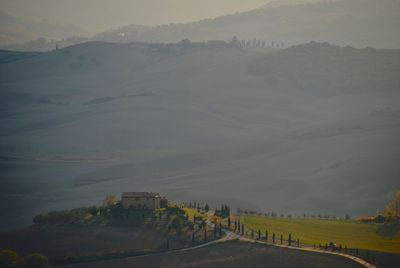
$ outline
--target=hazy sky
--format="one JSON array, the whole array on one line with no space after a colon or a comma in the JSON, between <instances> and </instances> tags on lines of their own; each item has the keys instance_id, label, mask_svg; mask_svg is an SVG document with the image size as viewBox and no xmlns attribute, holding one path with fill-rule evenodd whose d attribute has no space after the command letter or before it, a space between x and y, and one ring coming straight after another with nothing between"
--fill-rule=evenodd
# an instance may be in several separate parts
<instances>
[{"instance_id":1,"label":"hazy sky","mask_svg":"<svg viewBox=\"0 0 400 268\"><path fill-rule=\"evenodd\" d=\"M170 23L171 22L185 22L208 18L235 12L254 9L272 0L0 0L0 9L14 15L45 18L65 24L74 24L90 31L100 31L112 27L130 24L144 24L149 25Z\"/></svg>"}]
</instances>

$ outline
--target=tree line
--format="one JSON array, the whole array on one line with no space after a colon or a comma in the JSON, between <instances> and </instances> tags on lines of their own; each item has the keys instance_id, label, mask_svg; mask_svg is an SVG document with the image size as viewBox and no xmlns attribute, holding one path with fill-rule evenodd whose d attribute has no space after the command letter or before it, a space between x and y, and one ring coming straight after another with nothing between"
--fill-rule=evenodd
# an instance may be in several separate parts
<instances>
[{"instance_id":1,"label":"tree line","mask_svg":"<svg viewBox=\"0 0 400 268\"><path fill-rule=\"evenodd\" d=\"M286 48L284 42L279 42L272 40L270 42L257 38L249 39L251 38L245 39L243 39L239 40L235 35L230 43L231 44L239 46L243 48L273 48L282 49Z\"/></svg>"},{"instance_id":2,"label":"tree line","mask_svg":"<svg viewBox=\"0 0 400 268\"><path fill-rule=\"evenodd\" d=\"M309 214L303 213L303 215L293 215L289 213L288 214L273 212L275 211L269 212L262 212L254 210L237 208L237 214L241 214L255 216L260 216L276 218L295 218L299 219L301 218L306 219L310 219L331 220L350 220L351 218L349 214L347 214L343 217L339 217L334 215L322 214Z\"/></svg>"}]
</instances>

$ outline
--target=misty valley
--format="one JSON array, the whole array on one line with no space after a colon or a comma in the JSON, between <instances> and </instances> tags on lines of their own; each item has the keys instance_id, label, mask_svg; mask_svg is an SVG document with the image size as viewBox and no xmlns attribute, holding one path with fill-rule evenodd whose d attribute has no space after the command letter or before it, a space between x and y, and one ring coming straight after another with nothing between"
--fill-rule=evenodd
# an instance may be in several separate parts
<instances>
[{"instance_id":1,"label":"misty valley","mask_svg":"<svg viewBox=\"0 0 400 268\"><path fill-rule=\"evenodd\" d=\"M0 45L0 137L0 267L13 267L363 267L397 267L400 262L400 142L400 61L399 34L392 30L400 25L395 10L400 10L400 1L383 0L380 14L377 2L371 1L347 17L334 16L359 5L359 0L339 1L321 3L271 4L255 10L197 22L156 26L125 26L80 39L33 43L26 43ZM384 18L387 11L387 20L373 24L374 18ZM351 22L352 27L340 28L344 22ZM376 35L376 28L388 30Z\"/></svg>"}]
</instances>

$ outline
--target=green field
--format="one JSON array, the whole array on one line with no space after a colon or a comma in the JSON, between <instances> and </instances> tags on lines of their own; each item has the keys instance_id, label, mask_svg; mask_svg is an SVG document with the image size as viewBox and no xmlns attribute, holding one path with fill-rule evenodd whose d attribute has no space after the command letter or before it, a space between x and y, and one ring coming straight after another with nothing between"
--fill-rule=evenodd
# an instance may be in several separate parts
<instances>
[{"instance_id":1,"label":"green field","mask_svg":"<svg viewBox=\"0 0 400 268\"><path fill-rule=\"evenodd\" d=\"M295 219L275 218L255 216L241 216L241 221L247 229L252 229L256 231L260 230L264 233L266 228L271 236L274 231L278 239L282 233L286 240L290 232L293 238L299 238L302 243L312 245L324 244L331 241L337 244L353 248L357 248L385 252L396 253L400 253L400 230L399 226L386 227L376 224L368 224L351 221L320 220L302 219Z\"/></svg>"}]
</instances>

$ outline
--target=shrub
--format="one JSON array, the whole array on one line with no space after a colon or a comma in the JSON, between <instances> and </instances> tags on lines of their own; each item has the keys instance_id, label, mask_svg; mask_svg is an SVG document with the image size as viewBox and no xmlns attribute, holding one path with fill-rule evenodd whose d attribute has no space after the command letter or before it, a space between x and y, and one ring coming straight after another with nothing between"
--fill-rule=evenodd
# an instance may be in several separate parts
<instances>
[{"instance_id":1,"label":"shrub","mask_svg":"<svg viewBox=\"0 0 400 268\"><path fill-rule=\"evenodd\" d=\"M37 253L30 254L22 258L19 258L17 253L15 251L7 249L3 249L5 250L0 250L0 267L3 268L16 268L14 267L23 268L45 268L49 267L49 264L48 257L45 256Z\"/></svg>"},{"instance_id":2,"label":"shrub","mask_svg":"<svg viewBox=\"0 0 400 268\"><path fill-rule=\"evenodd\" d=\"M386 219L383 215L377 215L375 218L375 222L378 223L383 223L387 220Z\"/></svg>"},{"instance_id":3,"label":"shrub","mask_svg":"<svg viewBox=\"0 0 400 268\"><path fill-rule=\"evenodd\" d=\"M23 261L25 265L24 267L35 268L44 268L49 267L49 264L48 257L45 256L40 254L39 254L36 253L25 256L23 259Z\"/></svg>"},{"instance_id":4,"label":"shrub","mask_svg":"<svg viewBox=\"0 0 400 268\"><path fill-rule=\"evenodd\" d=\"M96 216L99 210L96 206L92 206L90 207L78 208L70 210L60 211L53 211L46 214L42 214L35 216L33 220L35 222L33 223L52 222L69 222L82 221L86 220L87 215L88 216Z\"/></svg>"},{"instance_id":5,"label":"shrub","mask_svg":"<svg viewBox=\"0 0 400 268\"><path fill-rule=\"evenodd\" d=\"M9 267L14 267L18 259L18 256L16 252L12 250L8 249L2 249L4 250L0 250L0 267L8 268Z\"/></svg>"}]
</instances>

